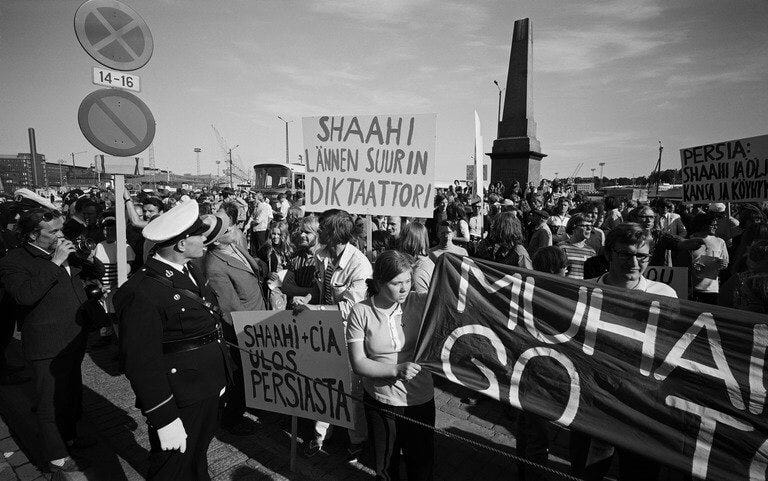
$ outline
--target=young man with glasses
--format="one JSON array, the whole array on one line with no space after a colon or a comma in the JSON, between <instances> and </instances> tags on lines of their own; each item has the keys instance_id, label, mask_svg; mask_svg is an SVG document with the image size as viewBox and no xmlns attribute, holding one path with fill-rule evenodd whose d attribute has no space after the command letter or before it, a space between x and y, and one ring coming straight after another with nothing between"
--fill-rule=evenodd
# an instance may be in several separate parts
<instances>
[{"instance_id":1,"label":"young man with glasses","mask_svg":"<svg viewBox=\"0 0 768 481\"><path fill-rule=\"evenodd\" d=\"M613 227L607 235L604 252L609 264L608 272L590 281L599 284L677 298L676 293L673 288L665 284L647 279L642 274L650 262L650 240L644 228L635 223L622 223ZM580 432L572 431L570 443L571 461L574 475L586 479L603 479L611 465L614 447ZM659 477L660 464L649 458L621 448L617 448L619 459L619 479L653 481Z\"/></svg>"}]
</instances>

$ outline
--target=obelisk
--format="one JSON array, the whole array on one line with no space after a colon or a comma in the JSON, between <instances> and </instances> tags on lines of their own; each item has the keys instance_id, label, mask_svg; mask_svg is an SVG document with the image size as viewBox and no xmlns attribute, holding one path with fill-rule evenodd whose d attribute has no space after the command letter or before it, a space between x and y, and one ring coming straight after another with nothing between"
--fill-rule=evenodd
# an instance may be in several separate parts
<instances>
[{"instance_id":1,"label":"obelisk","mask_svg":"<svg viewBox=\"0 0 768 481\"><path fill-rule=\"evenodd\" d=\"M530 18L515 20L502 118L499 124L498 137L494 142L491 154L491 183L501 180L508 189L513 179L519 181L522 187L532 181L537 187L540 180L540 167L542 158L546 156L542 153L539 141L536 137L536 124L533 118L532 82L530 74L532 70L532 40Z\"/></svg>"}]
</instances>

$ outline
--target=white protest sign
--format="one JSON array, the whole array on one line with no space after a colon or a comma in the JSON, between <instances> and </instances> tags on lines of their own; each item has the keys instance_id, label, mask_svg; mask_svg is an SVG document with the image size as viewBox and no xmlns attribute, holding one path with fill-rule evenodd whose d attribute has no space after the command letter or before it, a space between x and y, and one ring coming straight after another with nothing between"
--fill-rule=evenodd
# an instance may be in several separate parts
<instances>
[{"instance_id":1,"label":"white protest sign","mask_svg":"<svg viewBox=\"0 0 768 481\"><path fill-rule=\"evenodd\" d=\"M110 174L137 175L143 175L144 171L143 158L139 157L117 157L101 154L94 155L94 164L96 172Z\"/></svg>"},{"instance_id":2,"label":"white protest sign","mask_svg":"<svg viewBox=\"0 0 768 481\"><path fill-rule=\"evenodd\" d=\"M243 368L246 406L326 422L344 427L353 427L353 411L349 395L351 391L350 368L346 346L344 328L339 311L322 311L308 310L294 317L291 311L245 311L232 313L239 347L251 353L240 351Z\"/></svg>"},{"instance_id":3,"label":"white protest sign","mask_svg":"<svg viewBox=\"0 0 768 481\"><path fill-rule=\"evenodd\" d=\"M305 182L306 196L306 210L316 212L335 208L358 214L389 215L423 217L431 217L433 212L436 127L436 114L408 115L335 116L305 117L302 121L306 166Z\"/></svg>"},{"instance_id":4,"label":"white protest sign","mask_svg":"<svg viewBox=\"0 0 768 481\"><path fill-rule=\"evenodd\" d=\"M679 299L688 299L688 284L689 280L687 267L650 266L645 269L644 275L647 279L667 284L675 290Z\"/></svg>"},{"instance_id":5,"label":"white protest sign","mask_svg":"<svg viewBox=\"0 0 768 481\"><path fill-rule=\"evenodd\" d=\"M690 203L723 202L750 202L768 200L768 135L746 138L681 149L683 188L683 201Z\"/></svg>"}]
</instances>

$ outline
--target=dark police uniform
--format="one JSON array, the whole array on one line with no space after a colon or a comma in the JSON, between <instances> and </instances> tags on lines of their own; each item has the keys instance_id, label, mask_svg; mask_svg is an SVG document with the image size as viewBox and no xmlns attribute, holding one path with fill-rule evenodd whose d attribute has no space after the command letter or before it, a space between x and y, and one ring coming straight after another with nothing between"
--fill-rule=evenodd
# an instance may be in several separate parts
<instances>
[{"instance_id":1,"label":"dark police uniform","mask_svg":"<svg viewBox=\"0 0 768 481\"><path fill-rule=\"evenodd\" d=\"M189 275L156 258L149 258L144 267L127 281L115 294L114 303L120 324L121 356L125 372L136 395L136 404L146 417L149 426L151 447L148 479L208 479L207 449L218 426L219 398L228 381L228 369L225 346L220 334L222 321L214 293L204 279L189 262ZM187 435L185 453L176 450L162 451L156 430L168 424L180 417Z\"/></svg>"}]
</instances>

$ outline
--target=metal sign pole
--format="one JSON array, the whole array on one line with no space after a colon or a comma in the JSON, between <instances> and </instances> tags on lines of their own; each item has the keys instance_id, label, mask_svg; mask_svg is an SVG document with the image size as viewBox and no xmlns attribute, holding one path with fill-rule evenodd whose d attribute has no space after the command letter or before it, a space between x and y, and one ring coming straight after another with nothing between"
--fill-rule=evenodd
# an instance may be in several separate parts
<instances>
[{"instance_id":1,"label":"metal sign pole","mask_svg":"<svg viewBox=\"0 0 768 481\"><path fill-rule=\"evenodd\" d=\"M114 174L115 201L116 236L117 262L117 285L118 287L126 281L128 276L127 268L127 246L126 219L124 195L125 188L124 175L120 174Z\"/></svg>"}]
</instances>

